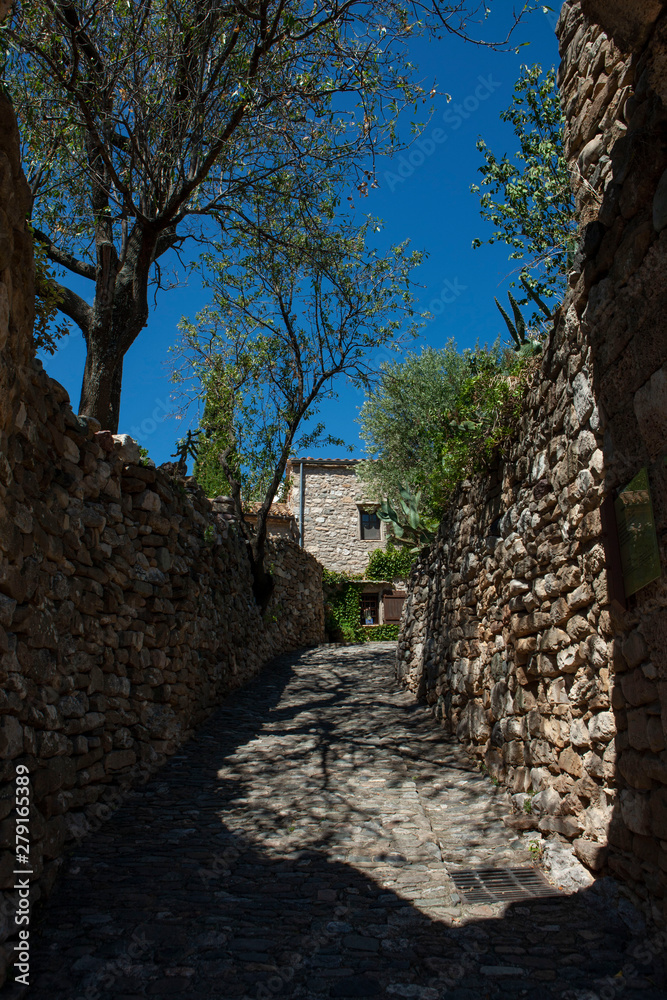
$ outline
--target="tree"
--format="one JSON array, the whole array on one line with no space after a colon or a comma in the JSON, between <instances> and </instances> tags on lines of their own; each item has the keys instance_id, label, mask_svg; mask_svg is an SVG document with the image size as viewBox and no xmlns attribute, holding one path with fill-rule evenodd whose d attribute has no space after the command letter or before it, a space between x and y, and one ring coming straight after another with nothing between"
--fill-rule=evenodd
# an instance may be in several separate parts
<instances>
[{"instance_id":1,"label":"tree","mask_svg":"<svg viewBox=\"0 0 667 1000\"><path fill-rule=\"evenodd\" d=\"M497 341L493 347L458 352L452 339L442 351L426 347L420 355L410 353L404 362L383 365L380 383L367 396L360 415L361 434L371 459L359 464L356 470L377 498L389 523L398 522L413 543L432 528L431 519L439 519L460 482L488 462L499 444L511 433L527 382L539 363L532 352L508 350Z\"/></svg>"},{"instance_id":2,"label":"tree","mask_svg":"<svg viewBox=\"0 0 667 1000\"><path fill-rule=\"evenodd\" d=\"M216 277L214 303L197 317L196 323L183 322L183 337L174 366L174 379L206 404L201 429L220 449L218 458L235 505L237 520L248 543L258 603L266 604L273 585L264 563L267 515L283 479L290 453L323 444L343 445L315 421L321 401L335 396L336 379L344 378L366 387L374 373L373 352L378 346L393 350L416 331L410 273L422 256L402 244L381 255L370 245L379 223L368 218L360 227L340 207L340 197L323 182L299 203L289 177L275 180L271 199L258 198L244 220L236 220L233 241L217 248L208 263ZM254 529L245 522L245 504L250 497L262 498Z\"/></svg>"},{"instance_id":3,"label":"tree","mask_svg":"<svg viewBox=\"0 0 667 1000\"><path fill-rule=\"evenodd\" d=\"M405 487L415 493L421 490L422 508L427 515L434 516L441 512L442 442L439 430L445 413L453 408L462 383L470 371L470 352L459 353L452 338L443 350L425 347L420 354L409 353L404 360L383 364L379 384L368 393L360 413L361 435L370 458L357 467L357 472L379 499L387 496L400 509L401 488Z\"/></svg>"},{"instance_id":4,"label":"tree","mask_svg":"<svg viewBox=\"0 0 667 1000\"><path fill-rule=\"evenodd\" d=\"M520 149L511 157L505 154L499 160L480 137L476 146L484 155L485 165L479 168L484 179L481 184L472 186L471 190L480 195L481 217L498 228L487 241L476 239L473 246L503 242L512 248L509 259L521 261L520 273L536 292L546 298L562 297L566 284L566 277L576 245L577 227L569 168L563 154L562 136L564 120L553 68L542 77L542 67L535 65L522 67L514 91L512 105L499 117L512 124ZM518 301L524 305L530 299L525 296Z\"/></svg>"},{"instance_id":5,"label":"tree","mask_svg":"<svg viewBox=\"0 0 667 1000\"><path fill-rule=\"evenodd\" d=\"M25 147L23 156L34 197L33 222L50 261L94 285L92 305L68 285L58 285L59 309L80 327L88 347L79 408L115 431L118 427L123 358L149 318L149 289L166 287L165 265L176 266L187 239L208 243L212 231L221 230L250 193L267 185L278 170L293 169L295 177L326 171L337 162L360 170L371 165L376 152L396 142L395 121L402 106L414 104L424 93L414 80L404 45L423 17L453 33L464 33L468 2L422 6L390 0L301 3L297 0L259 0L252 4L224 0L136 0L122 4L104 0L18 0L3 34L9 49L4 75L17 109Z\"/></svg>"}]
</instances>

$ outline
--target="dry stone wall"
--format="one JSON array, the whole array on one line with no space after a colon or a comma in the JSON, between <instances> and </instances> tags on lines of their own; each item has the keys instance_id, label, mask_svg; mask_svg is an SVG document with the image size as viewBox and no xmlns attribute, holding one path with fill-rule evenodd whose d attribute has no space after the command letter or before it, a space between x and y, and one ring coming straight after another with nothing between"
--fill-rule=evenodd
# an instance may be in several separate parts
<instances>
[{"instance_id":1,"label":"dry stone wall","mask_svg":"<svg viewBox=\"0 0 667 1000\"><path fill-rule=\"evenodd\" d=\"M100 429L95 420L75 417L64 389L30 355L33 292L31 241L25 226L29 195L19 166L18 139L11 106L0 96L0 687L0 888L4 891L0 923L0 986L11 954L18 901L15 891L15 779L18 765L28 766L31 804L29 820L32 905L53 882L64 850L118 805L120 789L136 784L171 754L223 695L255 675L264 663L282 652L316 644L323 640L322 566L290 539L271 540L267 546L277 587L264 614L253 601L247 549L226 514L226 505L207 500L194 483L139 464L137 447Z\"/></svg>"},{"instance_id":2,"label":"dry stone wall","mask_svg":"<svg viewBox=\"0 0 667 1000\"><path fill-rule=\"evenodd\" d=\"M570 277L570 286L512 443L489 475L464 484L433 545L414 571L404 614L396 668L407 685L434 704L436 715L510 787L517 810L515 825L571 838L580 859L596 870L607 864L667 915L667 495L667 130L667 25L662 4L592 3L565 2L559 25L562 58L560 85L567 119L566 148L583 223L581 246ZM612 572L614 532L607 519L608 500L644 466L648 469L663 570L662 577L625 601Z\"/></svg>"}]
</instances>

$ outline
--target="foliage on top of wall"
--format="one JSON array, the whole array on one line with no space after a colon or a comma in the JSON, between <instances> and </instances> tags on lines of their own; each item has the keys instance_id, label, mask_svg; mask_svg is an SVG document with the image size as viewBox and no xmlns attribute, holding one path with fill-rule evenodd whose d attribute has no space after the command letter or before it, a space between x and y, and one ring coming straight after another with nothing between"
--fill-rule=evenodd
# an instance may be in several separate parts
<instances>
[{"instance_id":1,"label":"foliage on top of wall","mask_svg":"<svg viewBox=\"0 0 667 1000\"><path fill-rule=\"evenodd\" d=\"M540 363L539 358L503 348L499 341L490 348L479 347L459 353L451 340L442 351L427 349L420 355L409 355L405 361L384 365L380 383L368 396L361 412L362 435L372 460L361 462L356 468L357 475L368 484L369 493L385 497L396 507L400 507L401 488L419 492L424 516L439 519L461 482L489 462L496 448L513 433L525 393Z\"/></svg>"},{"instance_id":2,"label":"foliage on top of wall","mask_svg":"<svg viewBox=\"0 0 667 1000\"><path fill-rule=\"evenodd\" d=\"M396 641L399 635L400 627L398 623L384 623L379 625L364 627L364 641Z\"/></svg>"},{"instance_id":3,"label":"foliage on top of wall","mask_svg":"<svg viewBox=\"0 0 667 1000\"><path fill-rule=\"evenodd\" d=\"M386 549L376 549L370 553L368 567L365 574L367 580L390 581L397 579L404 579L409 577L416 556L405 548L396 549L390 540L387 545Z\"/></svg>"},{"instance_id":4,"label":"foliage on top of wall","mask_svg":"<svg viewBox=\"0 0 667 1000\"><path fill-rule=\"evenodd\" d=\"M35 272L35 318L33 332L34 345L37 350L43 350L52 355L57 352L57 341L71 332L67 321L55 322L62 302L62 293L54 280L54 272L50 265L45 244L35 239L33 245ZM34 231L28 222L29 228Z\"/></svg>"}]
</instances>

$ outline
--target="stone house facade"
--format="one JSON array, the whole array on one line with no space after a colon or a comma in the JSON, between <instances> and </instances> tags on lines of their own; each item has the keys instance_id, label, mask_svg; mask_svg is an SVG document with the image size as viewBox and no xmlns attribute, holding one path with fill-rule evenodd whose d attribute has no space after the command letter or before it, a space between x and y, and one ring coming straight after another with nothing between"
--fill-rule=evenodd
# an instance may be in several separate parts
<instances>
[{"instance_id":1,"label":"stone house facade","mask_svg":"<svg viewBox=\"0 0 667 1000\"><path fill-rule=\"evenodd\" d=\"M286 506L296 519L302 546L329 570L356 575L365 573L370 555L376 549L386 547L388 537L387 526L377 516L378 501L370 497L367 487L356 475L355 468L360 462L353 459L317 459L309 458L290 458L285 474L291 483ZM362 624L382 624L399 621L404 595L404 582L400 580L364 582L362 586Z\"/></svg>"}]
</instances>

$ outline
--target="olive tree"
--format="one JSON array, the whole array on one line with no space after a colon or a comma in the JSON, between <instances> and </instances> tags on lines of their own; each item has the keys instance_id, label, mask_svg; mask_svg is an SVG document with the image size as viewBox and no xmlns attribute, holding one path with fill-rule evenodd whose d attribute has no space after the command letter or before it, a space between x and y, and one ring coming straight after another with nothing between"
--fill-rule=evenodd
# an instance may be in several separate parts
<instances>
[{"instance_id":1,"label":"olive tree","mask_svg":"<svg viewBox=\"0 0 667 1000\"><path fill-rule=\"evenodd\" d=\"M514 154L496 155L480 137L477 144L486 162L478 169L484 178L471 189L480 196L480 215L496 228L488 240L475 239L473 246L503 242L511 249L509 260L518 261L522 281L546 298L563 297L567 273L576 246L577 226L570 172L563 150L564 119L554 69L544 73L539 65L522 67L514 89L512 104L499 117L511 124L519 147ZM524 295L519 301L524 304L530 301L530 296Z\"/></svg>"}]
</instances>

